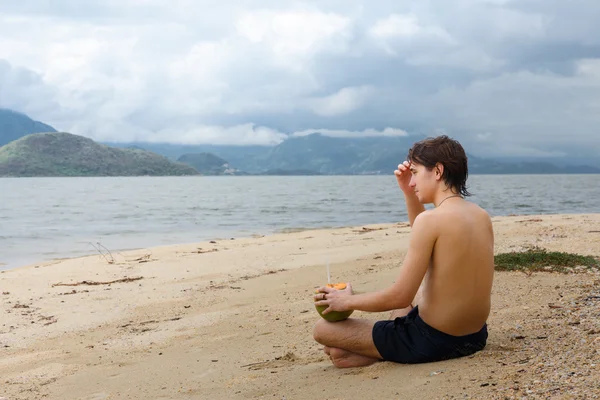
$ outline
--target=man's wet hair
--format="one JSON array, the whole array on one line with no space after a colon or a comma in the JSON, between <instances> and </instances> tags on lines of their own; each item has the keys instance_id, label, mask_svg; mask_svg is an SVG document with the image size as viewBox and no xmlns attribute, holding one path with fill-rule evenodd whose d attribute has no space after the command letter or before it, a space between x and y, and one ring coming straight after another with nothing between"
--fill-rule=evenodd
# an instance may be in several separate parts
<instances>
[{"instance_id":1,"label":"man's wet hair","mask_svg":"<svg viewBox=\"0 0 600 400\"><path fill-rule=\"evenodd\" d=\"M444 135L433 138L430 137L416 143L412 147L408 153L407 160L424 166L430 171L439 163L444 166L442 178L447 185L455 190L463 196L470 196L466 184L468 173L468 162L466 154L461 144L457 141Z\"/></svg>"}]
</instances>

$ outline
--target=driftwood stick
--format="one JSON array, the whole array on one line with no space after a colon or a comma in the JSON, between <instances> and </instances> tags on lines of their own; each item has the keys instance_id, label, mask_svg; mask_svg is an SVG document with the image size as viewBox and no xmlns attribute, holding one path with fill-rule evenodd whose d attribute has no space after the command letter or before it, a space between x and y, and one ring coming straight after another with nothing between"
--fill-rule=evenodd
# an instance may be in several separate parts
<instances>
[{"instance_id":1,"label":"driftwood stick","mask_svg":"<svg viewBox=\"0 0 600 400\"><path fill-rule=\"evenodd\" d=\"M264 361L252 363L240 366L240 368L244 368L246 367L258 365L267 363L271 361L272 360L266 360L268 361Z\"/></svg>"},{"instance_id":2,"label":"driftwood stick","mask_svg":"<svg viewBox=\"0 0 600 400\"><path fill-rule=\"evenodd\" d=\"M115 261L113 255L112 257L112 253L104 246L100 244L102 243L97 242L97 246L90 242L90 246L91 244L101 256L110 264L114 264ZM105 253L103 253L100 247L104 248L109 253L106 253L110 255L110 260Z\"/></svg>"},{"instance_id":3,"label":"driftwood stick","mask_svg":"<svg viewBox=\"0 0 600 400\"><path fill-rule=\"evenodd\" d=\"M126 283L135 281L143 279L143 277L135 277L131 278L127 277L129 278L124 278L116 280L110 281L103 281L105 282L99 281L83 281L75 283L62 283L60 282L52 285L52 287L59 286L69 286L92 285L109 285L115 283Z\"/></svg>"}]
</instances>

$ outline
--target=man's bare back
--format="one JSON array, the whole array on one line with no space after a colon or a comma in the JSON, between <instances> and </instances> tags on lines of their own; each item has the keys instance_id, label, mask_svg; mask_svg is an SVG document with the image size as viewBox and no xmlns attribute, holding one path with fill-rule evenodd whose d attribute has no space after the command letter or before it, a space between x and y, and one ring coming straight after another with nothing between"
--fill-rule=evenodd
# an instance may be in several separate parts
<instances>
[{"instance_id":1,"label":"man's bare back","mask_svg":"<svg viewBox=\"0 0 600 400\"><path fill-rule=\"evenodd\" d=\"M430 228L436 231L437 239L435 243L430 266L424 279L418 303L421 318L429 325L443 332L457 336L465 335L479 331L487 319L490 311L490 295L494 270L493 247L493 232L490 217L485 211L476 205L459 198L450 198L438 208L424 212L431 214L431 218L436 224Z\"/></svg>"}]
</instances>

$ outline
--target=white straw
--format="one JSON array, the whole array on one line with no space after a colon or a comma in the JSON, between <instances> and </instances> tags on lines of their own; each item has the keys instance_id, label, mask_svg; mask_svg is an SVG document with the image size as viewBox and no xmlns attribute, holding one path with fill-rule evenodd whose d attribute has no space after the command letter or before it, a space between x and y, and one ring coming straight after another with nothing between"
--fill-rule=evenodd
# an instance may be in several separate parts
<instances>
[{"instance_id":1,"label":"white straw","mask_svg":"<svg viewBox=\"0 0 600 400\"><path fill-rule=\"evenodd\" d=\"M331 282L330 276L330 272L329 261L327 263L327 279L329 285Z\"/></svg>"}]
</instances>

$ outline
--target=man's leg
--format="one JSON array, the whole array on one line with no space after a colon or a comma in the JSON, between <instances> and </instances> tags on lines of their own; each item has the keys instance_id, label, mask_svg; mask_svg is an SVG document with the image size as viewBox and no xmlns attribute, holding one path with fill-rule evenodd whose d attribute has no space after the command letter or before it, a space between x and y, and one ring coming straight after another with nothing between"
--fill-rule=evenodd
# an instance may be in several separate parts
<instances>
[{"instance_id":1,"label":"man's leg","mask_svg":"<svg viewBox=\"0 0 600 400\"><path fill-rule=\"evenodd\" d=\"M355 367L369 365L377 361L382 359L372 340L372 332L375 321L360 319L347 319L347 320L336 322L328 322L324 320L319 320L315 326L313 334L315 339L318 343L323 344L325 353L329 355L336 367Z\"/></svg>"}]
</instances>

